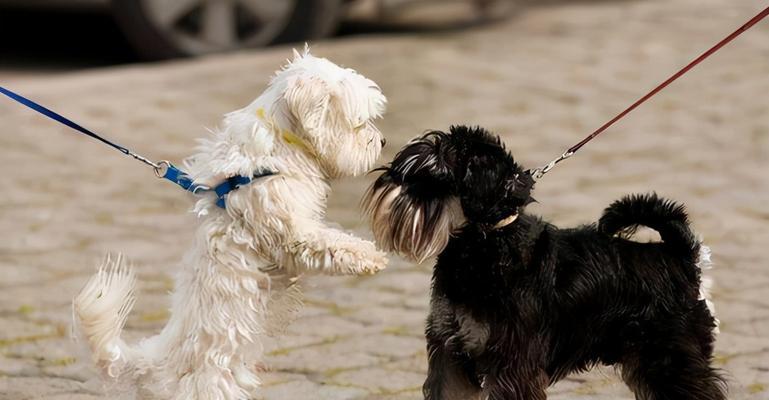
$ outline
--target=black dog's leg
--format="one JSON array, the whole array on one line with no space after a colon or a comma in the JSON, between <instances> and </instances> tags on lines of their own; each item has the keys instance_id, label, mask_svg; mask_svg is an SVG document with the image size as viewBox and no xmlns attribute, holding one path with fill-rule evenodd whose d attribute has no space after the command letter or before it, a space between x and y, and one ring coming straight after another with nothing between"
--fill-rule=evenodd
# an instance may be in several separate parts
<instances>
[{"instance_id":1,"label":"black dog's leg","mask_svg":"<svg viewBox=\"0 0 769 400\"><path fill-rule=\"evenodd\" d=\"M547 399L546 392L549 382L547 375L542 369L509 365L505 365L498 370L490 373L485 377L483 384L483 399L494 400L543 400Z\"/></svg>"},{"instance_id":2,"label":"black dog's leg","mask_svg":"<svg viewBox=\"0 0 769 400\"><path fill-rule=\"evenodd\" d=\"M471 400L478 399L480 389L473 361L468 354L461 351L461 343L457 342L457 335L459 328L453 308L448 300L439 294L434 292L431 301L431 310L428 318L426 331L428 362L428 375L423 387L423 393L426 400Z\"/></svg>"},{"instance_id":3,"label":"black dog's leg","mask_svg":"<svg viewBox=\"0 0 769 400\"><path fill-rule=\"evenodd\" d=\"M443 344L438 341L428 338L427 348L429 360L428 375L423 387L423 393L426 400L470 400L479 399L480 387L474 382L472 361L467 357L460 354L450 352Z\"/></svg>"},{"instance_id":4,"label":"black dog's leg","mask_svg":"<svg viewBox=\"0 0 769 400\"><path fill-rule=\"evenodd\" d=\"M642 346L639 352L623 362L623 379L633 390L638 400L723 400L727 398L725 381L710 364L713 345L713 319L702 302L684 318L684 323L671 320L667 327L677 327L671 332L670 328L655 329L655 339Z\"/></svg>"},{"instance_id":5,"label":"black dog's leg","mask_svg":"<svg viewBox=\"0 0 769 400\"><path fill-rule=\"evenodd\" d=\"M638 364L624 367L623 376L626 382L633 390L638 400L722 400L726 399L723 382L716 372L709 366L708 359L699 354L694 354L688 349L668 349L664 351L657 350L655 354L645 354L638 360ZM655 353L653 349L648 353Z\"/></svg>"}]
</instances>

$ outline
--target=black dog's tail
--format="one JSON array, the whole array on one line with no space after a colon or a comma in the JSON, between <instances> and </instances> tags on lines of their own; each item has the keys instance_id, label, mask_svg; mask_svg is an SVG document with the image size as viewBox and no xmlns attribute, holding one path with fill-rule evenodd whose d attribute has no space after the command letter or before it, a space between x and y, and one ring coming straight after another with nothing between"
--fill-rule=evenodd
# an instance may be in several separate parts
<instances>
[{"instance_id":1,"label":"black dog's tail","mask_svg":"<svg viewBox=\"0 0 769 400\"><path fill-rule=\"evenodd\" d=\"M690 250L692 260L697 260L700 246L699 242L690 228L687 214L683 206L672 201L658 197L655 193L650 194L626 196L610 205L605 211L599 222L599 229L607 235L613 235L633 232L639 226L646 226L655 230L659 233L662 241L676 248L684 248Z\"/></svg>"}]
</instances>

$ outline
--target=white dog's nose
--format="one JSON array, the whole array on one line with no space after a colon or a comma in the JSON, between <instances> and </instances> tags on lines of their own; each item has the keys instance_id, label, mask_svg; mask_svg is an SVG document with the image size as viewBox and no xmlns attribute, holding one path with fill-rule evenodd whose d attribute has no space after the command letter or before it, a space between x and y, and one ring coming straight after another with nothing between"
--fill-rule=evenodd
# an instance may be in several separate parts
<instances>
[{"instance_id":1,"label":"white dog's nose","mask_svg":"<svg viewBox=\"0 0 769 400\"><path fill-rule=\"evenodd\" d=\"M381 142L381 147L385 147L385 146L387 142L385 138L383 138L379 141Z\"/></svg>"}]
</instances>

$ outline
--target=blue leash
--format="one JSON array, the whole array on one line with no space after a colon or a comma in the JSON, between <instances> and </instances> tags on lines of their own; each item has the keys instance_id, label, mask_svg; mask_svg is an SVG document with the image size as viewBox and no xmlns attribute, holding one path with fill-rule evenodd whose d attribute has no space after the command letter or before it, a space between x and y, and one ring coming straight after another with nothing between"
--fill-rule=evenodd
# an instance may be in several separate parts
<instances>
[{"instance_id":1,"label":"blue leash","mask_svg":"<svg viewBox=\"0 0 769 400\"><path fill-rule=\"evenodd\" d=\"M217 197L216 205L222 208L226 208L225 199L228 194L239 187L249 184L255 179L276 174L270 171L258 173L252 177L248 177L239 175L228 178L222 183L212 189L202 185L195 184L189 176L168 161L153 162L146 158L133 152L126 148L108 140L61 115L31 100L0 86L0 92L8 97L29 108L77 131L101 142L147 165L151 166L158 177L166 179L176 184L185 190L194 193L212 191L216 193Z\"/></svg>"}]
</instances>

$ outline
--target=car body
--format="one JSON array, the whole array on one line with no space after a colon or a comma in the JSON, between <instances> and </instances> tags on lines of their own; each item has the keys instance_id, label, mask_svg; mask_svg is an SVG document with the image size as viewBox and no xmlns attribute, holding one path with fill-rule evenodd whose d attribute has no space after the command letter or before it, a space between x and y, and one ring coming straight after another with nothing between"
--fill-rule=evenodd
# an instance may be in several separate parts
<instances>
[{"instance_id":1,"label":"car body","mask_svg":"<svg viewBox=\"0 0 769 400\"><path fill-rule=\"evenodd\" d=\"M392 10L428 3L443 7L449 3L468 3L483 6L491 0L249 0L0 0L0 6L75 8L98 8L110 10L121 29L136 50L145 58L156 59L198 55L264 46L277 43L306 41L323 37L334 32L348 8L363 3L369 3L379 16L392 15Z\"/></svg>"}]
</instances>

